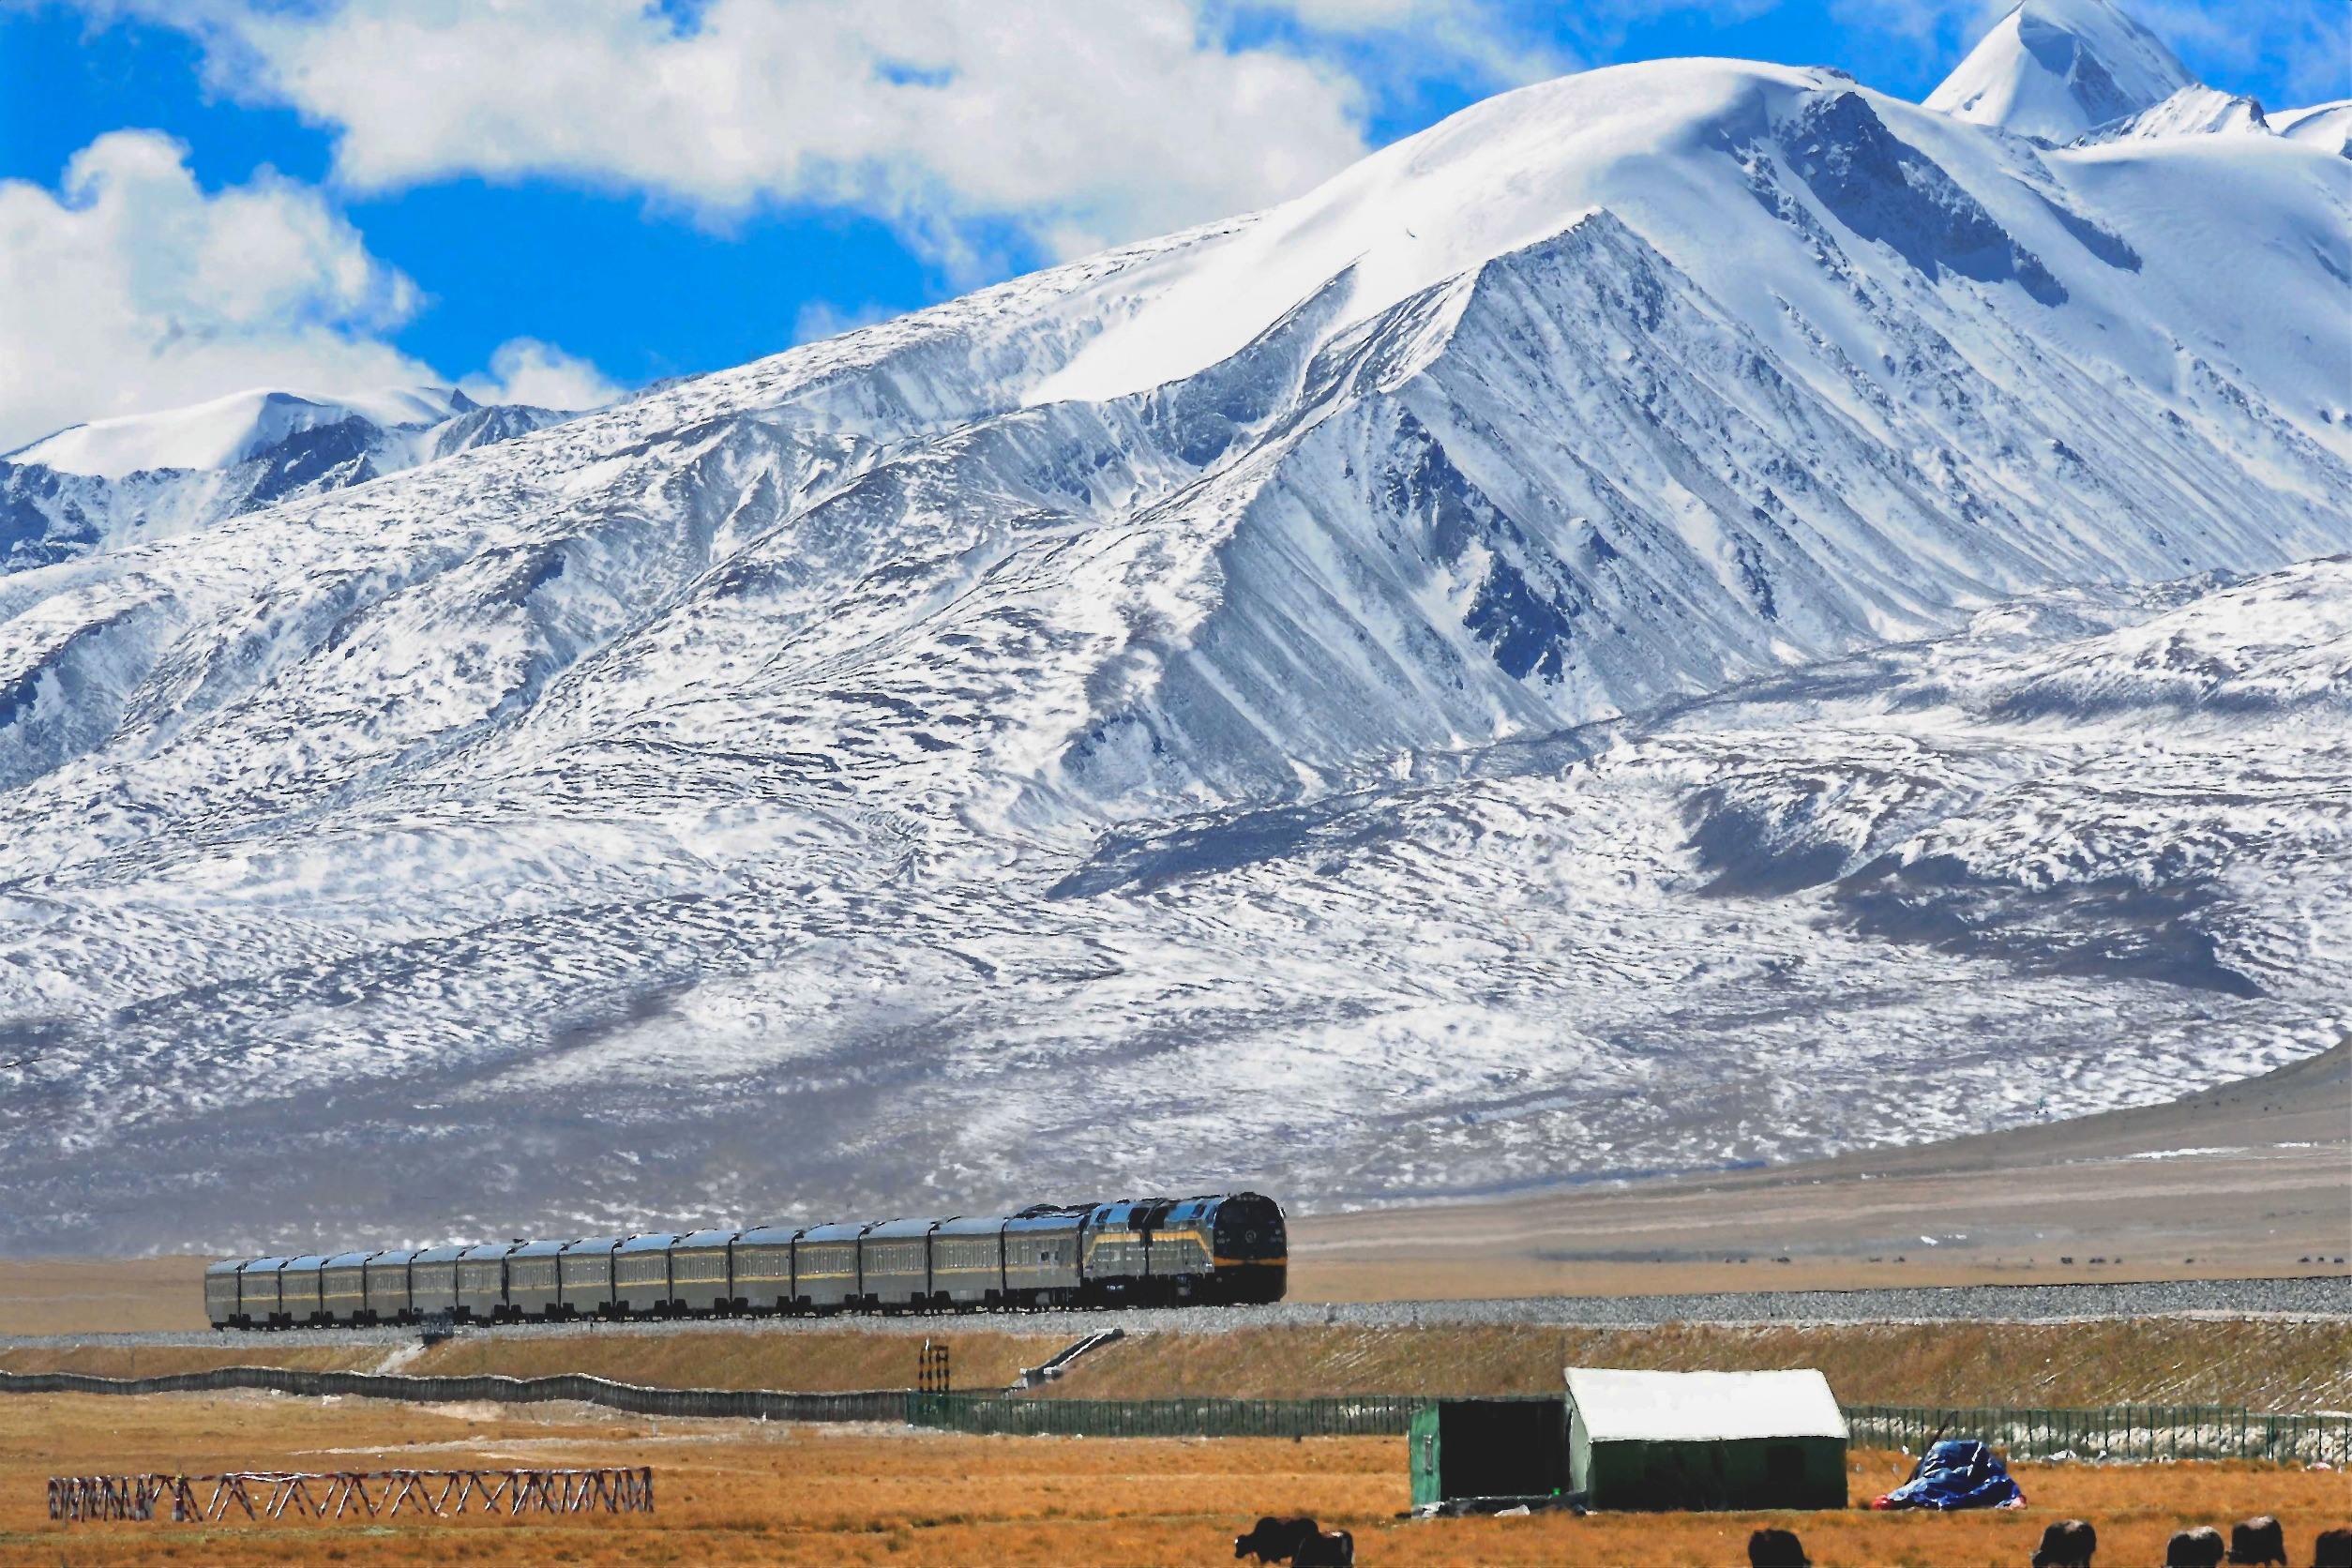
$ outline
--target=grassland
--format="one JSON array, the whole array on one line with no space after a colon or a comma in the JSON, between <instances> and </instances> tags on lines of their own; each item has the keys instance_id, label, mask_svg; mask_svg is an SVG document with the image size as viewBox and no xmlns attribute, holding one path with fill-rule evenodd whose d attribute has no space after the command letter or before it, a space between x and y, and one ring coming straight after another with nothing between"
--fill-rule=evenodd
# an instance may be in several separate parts
<instances>
[{"instance_id":1,"label":"grassland","mask_svg":"<svg viewBox=\"0 0 2352 1568\"><path fill-rule=\"evenodd\" d=\"M226 1395L137 1398L19 1396L0 1427L0 1568L117 1568L157 1562L241 1568L263 1564L902 1564L961 1568L1119 1568L1232 1561L1230 1539L1261 1512L1304 1512L1354 1531L1364 1564L1725 1568L1742 1560L1747 1530L1765 1521L1797 1528L1822 1568L2023 1563L2044 1522L2072 1515L2097 1522L2103 1563L2159 1562L2171 1530L2269 1512L2285 1520L2299 1562L2314 1531L2352 1515L2352 1484L2344 1475L2232 1464L2135 1468L2019 1467L2032 1507L2021 1514L1937 1518L1847 1512L1805 1515L1644 1515L1398 1522L1408 1496L1402 1439L1137 1440L999 1439L722 1422L660 1423L566 1406L514 1410ZM381 1525L284 1522L226 1528L153 1524L52 1525L42 1508L44 1477L62 1472L392 1467L651 1465L656 1470L657 1514L575 1522L491 1520ZM1848 1486L1858 1502L1897 1478L1899 1455L1857 1454Z\"/></svg>"},{"instance_id":2,"label":"grassland","mask_svg":"<svg viewBox=\"0 0 2352 1568\"><path fill-rule=\"evenodd\" d=\"M2224 1321L2173 1319L2042 1324L1873 1324L1764 1327L1689 1324L1640 1330L1510 1328L1244 1330L1214 1336L1140 1335L1089 1357L1051 1391L1061 1396L1146 1397L1212 1394L1268 1397L1361 1392L1468 1395L1557 1392L1568 1364L1679 1370L1819 1367L1847 1403L2088 1406L2124 1402L2210 1402L2287 1411L2352 1407L2352 1322Z\"/></svg>"},{"instance_id":3,"label":"grassland","mask_svg":"<svg viewBox=\"0 0 2352 1568\"><path fill-rule=\"evenodd\" d=\"M1294 1328L1135 1334L1083 1360L1047 1396L1138 1398L1198 1395L1280 1398L1351 1393L1471 1395L1557 1391L1568 1364L1683 1370L1819 1366L1847 1402L2088 1406L2125 1402L2202 1402L2287 1411L2352 1408L2352 1322L2174 1319L2043 1324L1833 1325L1786 1327L1680 1325L1640 1330L1532 1328ZM832 1390L910 1386L920 1338L853 1331L682 1332L460 1337L422 1351L318 1343L299 1334L249 1335L202 1348L95 1346L0 1349L0 1370L74 1370L125 1378L240 1364L450 1375L580 1372L658 1386ZM1002 1388L1066 1343L1066 1334L967 1331L945 1320L936 1335L950 1344L958 1388Z\"/></svg>"}]
</instances>

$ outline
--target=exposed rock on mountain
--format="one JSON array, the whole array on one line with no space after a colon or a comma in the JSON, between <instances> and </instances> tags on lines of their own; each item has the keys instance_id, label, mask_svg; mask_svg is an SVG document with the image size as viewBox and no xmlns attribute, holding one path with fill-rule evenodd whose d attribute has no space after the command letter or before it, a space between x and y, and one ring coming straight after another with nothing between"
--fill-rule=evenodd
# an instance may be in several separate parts
<instances>
[{"instance_id":1,"label":"exposed rock on mountain","mask_svg":"<svg viewBox=\"0 0 2352 1568\"><path fill-rule=\"evenodd\" d=\"M1836 72L1677 61L1590 73L1484 102L1282 207L1083 262L438 461L0 577L0 1177L13 1197L0 1244L38 1247L96 1222L128 1244L557 1229L862 1204L947 1209L1046 1190L1253 1181L1320 1203L1792 1155L2173 1094L2332 1044L2352 935L2346 861L2352 448L2339 345L2313 329L2352 299L2352 164L2292 136L2167 134L2059 148L1874 94ZM2185 87L2127 71L2101 21L2070 46L2142 109Z\"/></svg>"},{"instance_id":2,"label":"exposed rock on mountain","mask_svg":"<svg viewBox=\"0 0 2352 1568\"><path fill-rule=\"evenodd\" d=\"M0 459L0 573L199 529L225 518L350 485L549 426L568 416L553 411L515 405L483 407L455 389L423 387L356 399L325 400L279 391L250 391L186 410L113 419L68 429Z\"/></svg>"}]
</instances>

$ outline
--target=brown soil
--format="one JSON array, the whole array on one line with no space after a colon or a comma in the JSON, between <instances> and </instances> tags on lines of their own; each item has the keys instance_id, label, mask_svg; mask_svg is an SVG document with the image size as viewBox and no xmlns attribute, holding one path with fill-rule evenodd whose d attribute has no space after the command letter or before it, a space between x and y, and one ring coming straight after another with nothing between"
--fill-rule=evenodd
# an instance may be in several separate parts
<instances>
[{"instance_id":1,"label":"brown soil","mask_svg":"<svg viewBox=\"0 0 2352 1568\"><path fill-rule=\"evenodd\" d=\"M2232 1464L2140 1468L2018 1467L2033 1506L2020 1513L1938 1517L1868 1514L1603 1515L1399 1523L1407 1494L1402 1439L1202 1441L995 1439L722 1423L661 1423L554 1407L531 1419L480 1410L244 1397L18 1398L0 1430L0 1564L42 1568L169 1563L231 1568L286 1563L897 1564L1008 1568L1231 1563L1231 1539L1261 1513L1304 1513L1353 1532L1365 1565L1621 1565L1624 1568L1728 1568L1743 1560L1747 1531L1764 1522L1796 1529L1822 1568L2021 1563L2050 1519L2081 1515L2098 1524L2103 1563L2155 1563L2171 1530L2270 1512L2284 1520L2296 1561L2307 1561L2314 1533L2352 1515L2352 1486L2344 1475ZM125 1523L64 1526L47 1521L42 1502L48 1474L163 1470L392 1467L652 1465L659 1510L653 1516L382 1524L293 1522L221 1527ZM1849 1490L1858 1502L1898 1478L1899 1456L1866 1453L1855 1456Z\"/></svg>"},{"instance_id":2,"label":"brown soil","mask_svg":"<svg viewBox=\"0 0 2352 1568\"><path fill-rule=\"evenodd\" d=\"M1850 1288L1882 1286L2344 1274L2352 1232L2352 1043L2289 1068L2164 1105L1933 1144L1717 1176L1583 1187L1500 1201L1429 1205L1297 1219L1292 1228L1292 1295L1313 1301Z\"/></svg>"},{"instance_id":3,"label":"brown soil","mask_svg":"<svg viewBox=\"0 0 2352 1568\"><path fill-rule=\"evenodd\" d=\"M0 1335L190 1331L205 1330L202 1276L211 1259L188 1255L145 1259L31 1259L0 1260Z\"/></svg>"}]
</instances>

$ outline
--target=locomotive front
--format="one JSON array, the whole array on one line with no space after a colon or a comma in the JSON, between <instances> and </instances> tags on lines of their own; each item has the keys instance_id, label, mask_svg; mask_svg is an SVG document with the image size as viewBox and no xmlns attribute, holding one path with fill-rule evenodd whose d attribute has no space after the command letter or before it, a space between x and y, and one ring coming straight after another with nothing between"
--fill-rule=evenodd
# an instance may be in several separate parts
<instances>
[{"instance_id":1,"label":"locomotive front","mask_svg":"<svg viewBox=\"0 0 2352 1568\"><path fill-rule=\"evenodd\" d=\"M1216 1203L1212 1230L1217 1298L1228 1303L1260 1304L1281 1301L1287 1292L1287 1228L1282 1209L1273 1199L1246 1191L1223 1198Z\"/></svg>"}]
</instances>

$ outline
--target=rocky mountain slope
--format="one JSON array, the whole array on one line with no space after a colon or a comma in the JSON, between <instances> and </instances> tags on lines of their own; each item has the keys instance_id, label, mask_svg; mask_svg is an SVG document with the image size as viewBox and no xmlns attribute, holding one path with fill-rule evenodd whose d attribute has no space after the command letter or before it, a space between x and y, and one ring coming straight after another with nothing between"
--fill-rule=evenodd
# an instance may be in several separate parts
<instances>
[{"instance_id":1,"label":"rocky mountain slope","mask_svg":"<svg viewBox=\"0 0 2352 1568\"><path fill-rule=\"evenodd\" d=\"M481 406L455 388L402 388L373 395L327 399L283 391L251 390L182 411L115 418L72 427L0 458L0 573L195 531L226 517L345 487L547 427L568 415L522 405Z\"/></svg>"},{"instance_id":2,"label":"rocky mountain slope","mask_svg":"<svg viewBox=\"0 0 2352 1568\"><path fill-rule=\"evenodd\" d=\"M2308 138L2179 128L2059 147L1870 92L1832 71L1676 61L1589 73L1482 103L1283 207L1096 258L406 472L0 578L0 1178L12 1197L0 1245L281 1241L803 1214L843 1203L947 1209L1050 1191L1249 1181L1322 1205L1790 1156L2156 1098L2323 1049L2340 1028L2352 590L2352 437L2334 321L2352 296L2352 164ZM2069 70L2110 46L2085 27Z\"/></svg>"}]
</instances>

